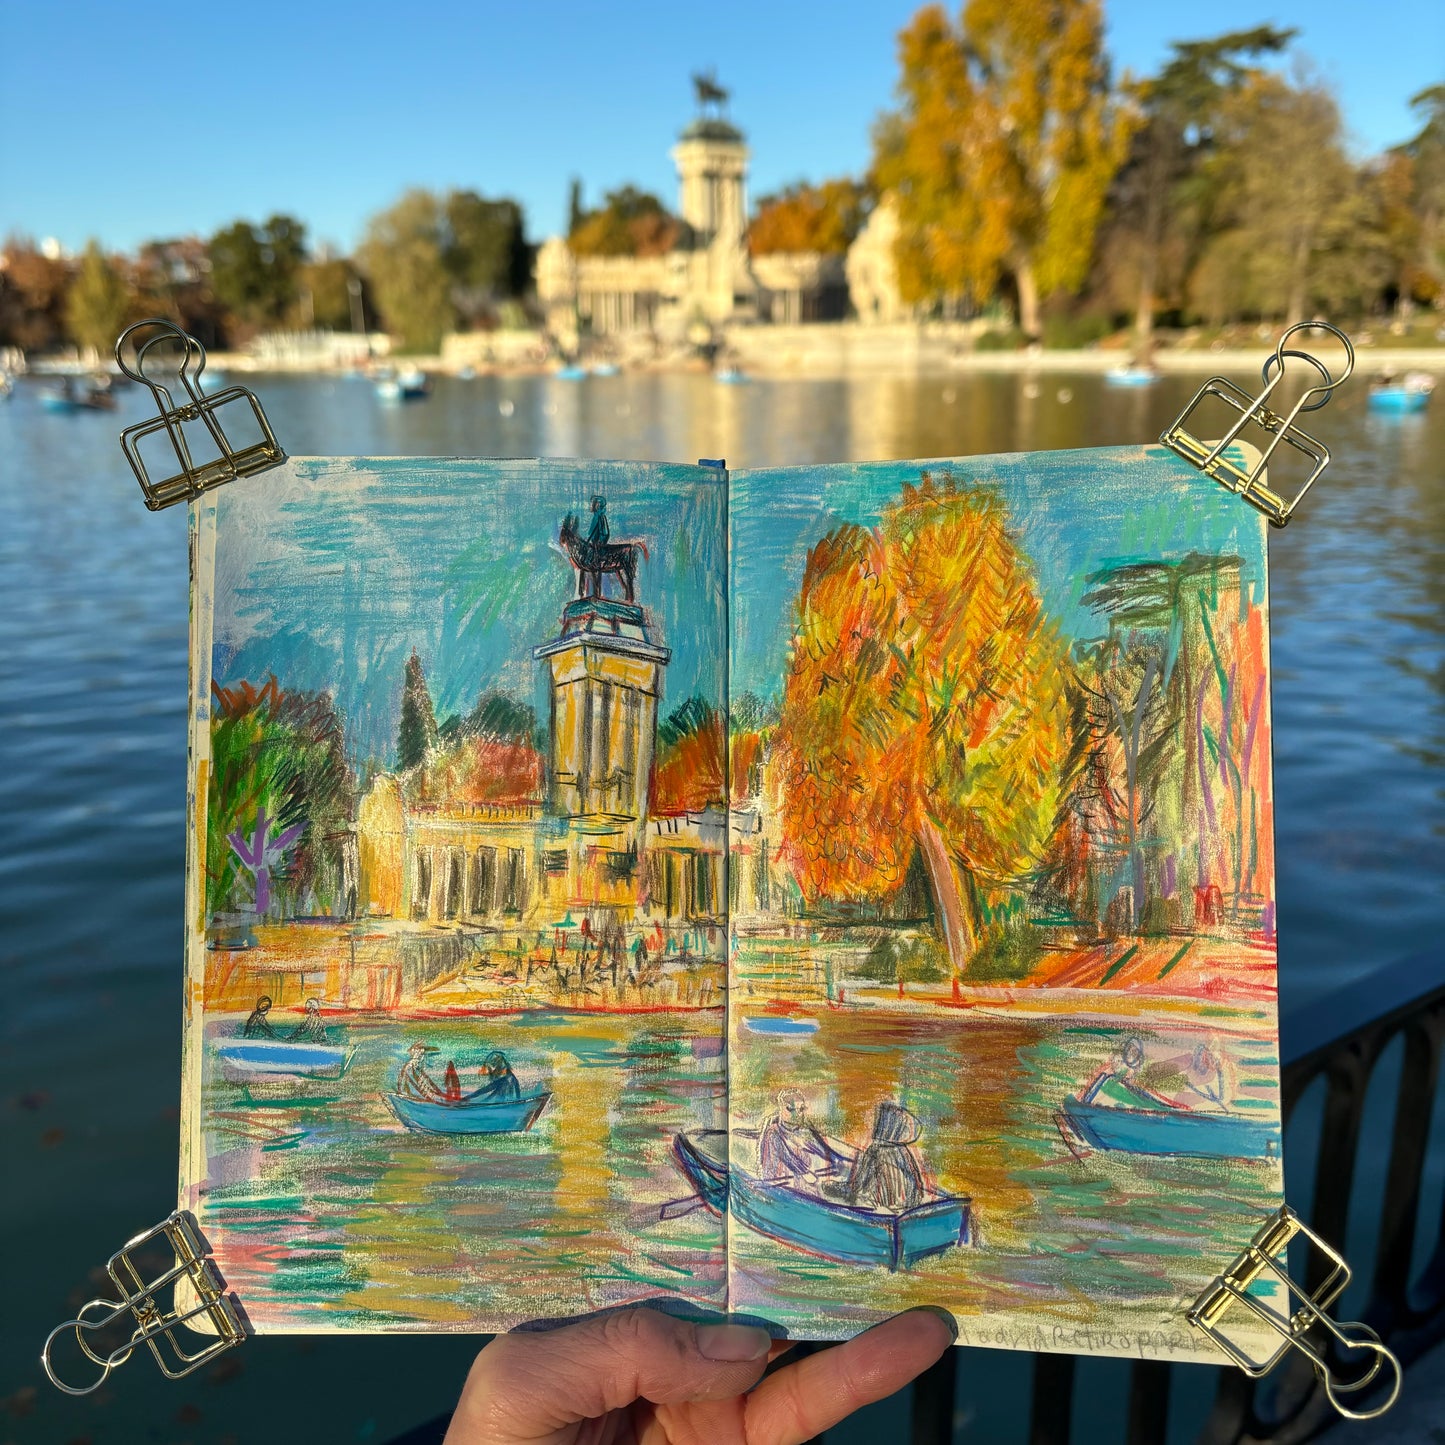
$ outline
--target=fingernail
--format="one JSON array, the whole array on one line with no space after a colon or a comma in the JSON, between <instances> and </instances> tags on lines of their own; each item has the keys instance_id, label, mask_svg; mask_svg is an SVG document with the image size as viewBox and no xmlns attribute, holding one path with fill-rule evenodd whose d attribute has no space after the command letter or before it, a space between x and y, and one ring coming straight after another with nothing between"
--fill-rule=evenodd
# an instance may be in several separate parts
<instances>
[{"instance_id":1,"label":"fingernail","mask_svg":"<svg viewBox=\"0 0 1445 1445\"><path fill-rule=\"evenodd\" d=\"M734 1324L711 1324L697 1327L696 1338L698 1350L705 1358L718 1362L744 1362L757 1360L766 1356L771 1346L771 1339L767 1331L756 1327Z\"/></svg>"},{"instance_id":2,"label":"fingernail","mask_svg":"<svg viewBox=\"0 0 1445 1445\"><path fill-rule=\"evenodd\" d=\"M925 1305L913 1307L909 1312L919 1312L931 1314L942 1322L950 1332L952 1340L956 1343L959 1333L959 1326L953 1315L941 1307Z\"/></svg>"}]
</instances>

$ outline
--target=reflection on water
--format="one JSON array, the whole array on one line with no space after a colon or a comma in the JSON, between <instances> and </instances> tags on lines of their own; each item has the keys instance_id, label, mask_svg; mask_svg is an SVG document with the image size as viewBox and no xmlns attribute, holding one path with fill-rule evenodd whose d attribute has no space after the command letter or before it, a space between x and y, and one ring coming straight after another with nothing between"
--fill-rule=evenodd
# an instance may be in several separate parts
<instances>
[{"instance_id":1,"label":"reflection on water","mask_svg":"<svg viewBox=\"0 0 1445 1445\"><path fill-rule=\"evenodd\" d=\"M525 1319L598 1308L660 1292L716 1307L725 1293L721 1223L703 1210L663 1224L660 1206L689 1192L667 1162L675 1133L724 1127L725 1075L715 1030L663 1016L572 1016L548 1012L480 1022L362 1020L331 1032L356 1053L342 1078L240 1086L224 1081L210 1052L203 1092L210 1184L198 1211L203 1225L218 1224L222 1269L243 1297L265 1298L268 1329L314 1325L323 1306L328 1327L415 1326L474 1328L477 1319ZM468 1089L486 1052L502 1042L525 1092L546 1087L553 1100L531 1131L512 1135L435 1136L404 1129L384 1102L412 1042L435 1047L436 1074L453 1059ZM238 1021L207 1021L207 1042L234 1034Z\"/></svg>"}]
</instances>

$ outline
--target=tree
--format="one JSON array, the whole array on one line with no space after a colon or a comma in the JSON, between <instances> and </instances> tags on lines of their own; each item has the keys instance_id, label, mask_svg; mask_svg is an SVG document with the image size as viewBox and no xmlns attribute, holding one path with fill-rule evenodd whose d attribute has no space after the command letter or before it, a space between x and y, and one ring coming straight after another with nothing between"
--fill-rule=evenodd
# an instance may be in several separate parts
<instances>
[{"instance_id":1,"label":"tree","mask_svg":"<svg viewBox=\"0 0 1445 1445\"><path fill-rule=\"evenodd\" d=\"M342 725L329 695L282 691L273 675L260 687L244 681L227 688L213 685L206 861L207 908L212 915L250 902L257 912L350 914L353 901L349 856L354 780L346 760Z\"/></svg>"},{"instance_id":2,"label":"tree","mask_svg":"<svg viewBox=\"0 0 1445 1445\"><path fill-rule=\"evenodd\" d=\"M410 190L391 208L371 218L357 258L369 279L388 330L394 332L407 350L435 352L444 334L453 328L456 319L451 297L452 282L445 261L442 206L435 196L424 190Z\"/></svg>"},{"instance_id":3,"label":"tree","mask_svg":"<svg viewBox=\"0 0 1445 1445\"><path fill-rule=\"evenodd\" d=\"M568 238L569 247L576 256L651 256L667 254L682 237L682 224L671 216L657 197L629 184L605 194L602 208L583 213Z\"/></svg>"},{"instance_id":4,"label":"tree","mask_svg":"<svg viewBox=\"0 0 1445 1445\"><path fill-rule=\"evenodd\" d=\"M1326 87L1307 81L1294 86L1278 76L1255 72L1222 102L1219 143L1205 170L1219 188L1221 229L1202 259L1195 283L1202 300L1207 286L1215 289L1214 311L1284 318L1286 326L1302 320L1316 305L1334 310L1360 304L1378 292L1387 275L1384 238L1379 235L1367 192L1345 154L1338 107Z\"/></svg>"},{"instance_id":5,"label":"tree","mask_svg":"<svg viewBox=\"0 0 1445 1445\"><path fill-rule=\"evenodd\" d=\"M867 190L864 185L846 178L824 182L818 186L800 184L761 200L748 234L750 253L758 255L776 252L819 252L829 254L844 254L861 229L866 215Z\"/></svg>"},{"instance_id":6,"label":"tree","mask_svg":"<svg viewBox=\"0 0 1445 1445\"><path fill-rule=\"evenodd\" d=\"M298 273L298 289L310 297L309 314L305 319L316 326L337 331L349 330L353 321L351 288L356 276L355 268L345 259L331 257L313 261L303 266Z\"/></svg>"},{"instance_id":7,"label":"tree","mask_svg":"<svg viewBox=\"0 0 1445 1445\"><path fill-rule=\"evenodd\" d=\"M105 255L96 241L92 239L87 245L66 298L65 309L67 330L78 346L107 355L134 312L134 291L118 266Z\"/></svg>"},{"instance_id":8,"label":"tree","mask_svg":"<svg viewBox=\"0 0 1445 1445\"><path fill-rule=\"evenodd\" d=\"M237 322L248 328L279 325L287 319L297 301L299 273L306 257L304 224L288 216L277 214L258 227L241 219L213 235L208 246L212 287L217 298Z\"/></svg>"},{"instance_id":9,"label":"tree","mask_svg":"<svg viewBox=\"0 0 1445 1445\"><path fill-rule=\"evenodd\" d=\"M1398 208L1395 215L1387 217L1387 229L1396 243L1397 261L1396 287L1403 303L1437 304L1445 292L1445 84L1427 88L1411 98L1410 104L1424 123L1419 133L1387 158L1387 176L1396 180L1396 189L1385 198Z\"/></svg>"},{"instance_id":10,"label":"tree","mask_svg":"<svg viewBox=\"0 0 1445 1445\"><path fill-rule=\"evenodd\" d=\"M414 649L406 663L397 746L399 767L405 772L424 762L438 742L438 732L432 703L418 654Z\"/></svg>"},{"instance_id":11,"label":"tree","mask_svg":"<svg viewBox=\"0 0 1445 1445\"><path fill-rule=\"evenodd\" d=\"M1183 298L1183 285L1197 258L1212 208L1208 187L1202 183L1201 166L1214 149L1222 102L1253 74L1242 59L1284 50L1296 32L1265 25L1209 39L1173 43L1171 57L1156 76L1133 87L1131 94L1140 116L1125 162L1114 178L1100 253L1135 312L1135 347L1141 358L1150 350L1154 317L1163 293L1177 305Z\"/></svg>"},{"instance_id":12,"label":"tree","mask_svg":"<svg viewBox=\"0 0 1445 1445\"><path fill-rule=\"evenodd\" d=\"M63 335L64 298L69 281L69 267L59 254L50 254L24 239L11 237L0 252L0 344L17 346L24 350L37 350L56 344Z\"/></svg>"},{"instance_id":13,"label":"tree","mask_svg":"<svg viewBox=\"0 0 1445 1445\"><path fill-rule=\"evenodd\" d=\"M661 815L672 815L726 805L726 783L728 763L728 744L724 715L703 698L694 695L658 724L655 763L651 789L650 810Z\"/></svg>"},{"instance_id":14,"label":"tree","mask_svg":"<svg viewBox=\"0 0 1445 1445\"><path fill-rule=\"evenodd\" d=\"M523 294L530 279L531 251L525 241L523 212L517 202L509 199L489 200L471 191L453 191L445 198L442 217L444 228L443 261L453 284L453 300L465 318L474 322L491 311L499 301Z\"/></svg>"},{"instance_id":15,"label":"tree","mask_svg":"<svg viewBox=\"0 0 1445 1445\"><path fill-rule=\"evenodd\" d=\"M924 862L938 926L956 976L962 974L976 947L980 904L989 896L1026 887L1039 876L1068 795L1075 752L1073 686L1067 650L1043 611L1028 564L1008 532L1005 506L996 491L926 474L885 512L877 529L842 526L811 549L798 602L791 659L773 751L782 776L784 853L806 902L881 900L901 888L916 853Z\"/></svg>"},{"instance_id":16,"label":"tree","mask_svg":"<svg viewBox=\"0 0 1445 1445\"><path fill-rule=\"evenodd\" d=\"M880 189L897 192L901 230L897 257L903 299L918 302L966 292L983 299L1008 275L1017 288L1020 325L1028 336L1038 335L1040 299L1078 287L1087 272L1106 191L1127 147L1131 123L1110 92L1103 46L1103 21L1097 0L966 0L958 30L938 5L922 9L900 36L900 110L882 122L875 137L875 173Z\"/></svg>"}]
</instances>

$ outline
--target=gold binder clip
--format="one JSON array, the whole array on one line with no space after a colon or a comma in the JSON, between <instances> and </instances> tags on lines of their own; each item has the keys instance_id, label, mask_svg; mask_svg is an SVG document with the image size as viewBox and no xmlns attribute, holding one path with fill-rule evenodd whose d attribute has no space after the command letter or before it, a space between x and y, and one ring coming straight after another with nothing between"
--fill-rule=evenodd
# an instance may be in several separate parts
<instances>
[{"instance_id":1,"label":"gold binder clip","mask_svg":"<svg viewBox=\"0 0 1445 1445\"><path fill-rule=\"evenodd\" d=\"M1338 1323L1325 1312L1350 1283L1351 1272L1344 1258L1308 1227L1286 1205L1263 1226L1229 1268L1200 1295L1186 1316L1190 1324L1204 1332L1249 1376L1257 1379L1270 1371L1293 1348L1309 1359L1332 1405L1343 1417L1359 1420L1375 1418L1390 1409L1399 1395L1402 1379L1400 1363L1372 1329L1360 1323ZM1257 1359L1225 1335L1220 1321L1237 1306L1244 1307L1281 1337L1282 1343L1263 1359ZM1289 1277L1285 1252L1290 1242L1299 1235L1322 1254L1331 1268L1321 1284L1308 1293ZM1317 1345L1307 1337L1318 1327L1345 1349L1373 1355L1368 1369L1357 1379L1342 1382L1330 1369L1328 1337ZM1356 1410L1338 1398L1369 1387L1387 1364L1394 1377L1383 1401L1368 1409ZM1284 1289L1283 1307L1271 1303L1259 1286L1264 1283L1271 1297L1276 1280Z\"/></svg>"},{"instance_id":2,"label":"gold binder clip","mask_svg":"<svg viewBox=\"0 0 1445 1445\"><path fill-rule=\"evenodd\" d=\"M1254 398L1228 379L1217 376L1209 378L1160 439L1162 444L1263 511L1273 525L1283 527L1308 490L1330 461L1329 449L1295 423L1299 414L1323 407L1353 372L1356 357L1348 337L1331 323L1310 320L1288 328L1262 368L1263 390ZM1290 500L1269 488L1264 479L1269 458L1282 441L1314 463L1309 476ZM1286 416L1279 416L1266 403L1284 375L1286 357L1312 365L1323 382L1305 391ZM1185 426L1193 413L1209 397L1220 399L1239 415L1222 439L1212 444L1200 440ZM1336 337L1345 349L1346 365L1337 379L1314 354L1285 345L1296 332L1318 328ZM1255 464L1247 469L1225 453L1251 421L1271 437Z\"/></svg>"},{"instance_id":3,"label":"gold binder clip","mask_svg":"<svg viewBox=\"0 0 1445 1445\"><path fill-rule=\"evenodd\" d=\"M245 1334L235 1297L226 1295L224 1279L208 1256L208 1248L192 1214L180 1210L157 1226L133 1238L107 1262L107 1272L119 1291L120 1299L94 1299L82 1307L77 1317L55 1328L46 1339L40 1359L50 1382L69 1395L85 1395L101 1386L113 1368L127 1361L136 1345L146 1344L167 1378L179 1379L243 1340ZM58 1376L51 1357L55 1342L70 1330L83 1354L101 1370L87 1385L70 1385ZM145 1261L133 1257L157 1240L169 1246L174 1258L173 1266L147 1279ZM197 1349L191 1348L172 1333L176 1326L193 1320L207 1324L216 1337ZM97 1335L120 1321L122 1330L134 1324L129 1337L110 1349L87 1338L87 1334ZM169 1288L173 1294L169 1309L157 1296Z\"/></svg>"},{"instance_id":4,"label":"gold binder clip","mask_svg":"<svg viewBox=\"0 0 1445 1445\"><path fill-rule=\"evenodd\" d=\"M148 509L155 510L191 500L210 488L272 468L285 461L285 454L276 439L259 400L245 387L236 385L206 395L199 386L206 358L202 343L166 319L150 318L127 327L115 344L115 358L123 374L151 389L160 415L125 429L121 434L121 446L141 486ZM157 345L180 343L179 379L187 398L177 405L168 387L145 374L145 359ZM140 451L141 442L163 430L168 438L179 469L153 482ZM231 407L233 416L247 416L238 403L249 405L249 426L258 435L240 447L233 445L218 414ZM134 366L128 364L122 352L132 335L151 327L157 333L135 347ZM193 439L215 454L195 458L186 432L189 425Z\"/></svg>"}]
</instances>

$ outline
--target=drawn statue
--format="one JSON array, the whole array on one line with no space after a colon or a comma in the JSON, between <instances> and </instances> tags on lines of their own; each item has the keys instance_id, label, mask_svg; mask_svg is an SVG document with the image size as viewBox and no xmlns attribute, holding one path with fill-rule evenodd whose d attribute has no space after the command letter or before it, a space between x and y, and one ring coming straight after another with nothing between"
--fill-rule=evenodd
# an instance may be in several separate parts
<instances>
[{"instance_id":1,"label":"drawn statue","mask_svg":"<svg viewBox=\"0 0 1445 1445\"><path fill-rule=\"evenodd\" d=\"M577 573L576 598L604 599L603 574L615 574L623 589L623 601L633 604L635 579L639 554L646 556L645 545L638 541L611 542L606 512L606 498L599 495L592 499L592 518L586 538L581 535L577 514L569 513L561 525L559 542Z\"/></svg>"}]
</instances>

